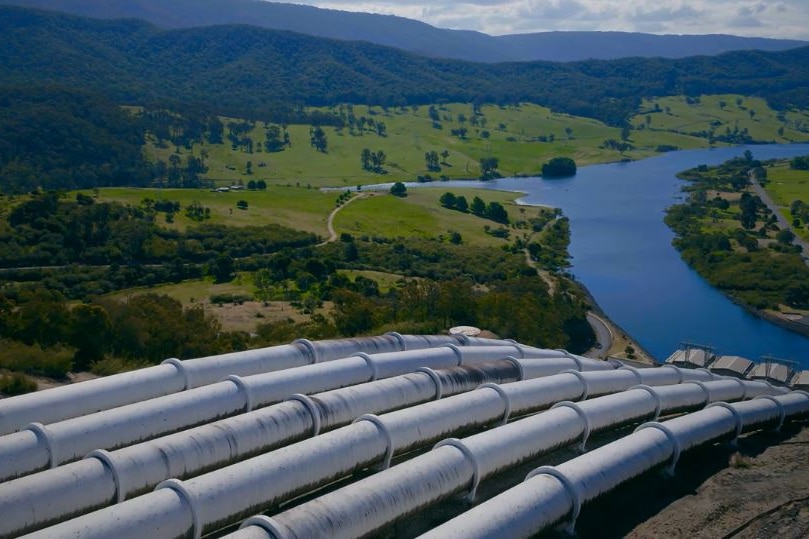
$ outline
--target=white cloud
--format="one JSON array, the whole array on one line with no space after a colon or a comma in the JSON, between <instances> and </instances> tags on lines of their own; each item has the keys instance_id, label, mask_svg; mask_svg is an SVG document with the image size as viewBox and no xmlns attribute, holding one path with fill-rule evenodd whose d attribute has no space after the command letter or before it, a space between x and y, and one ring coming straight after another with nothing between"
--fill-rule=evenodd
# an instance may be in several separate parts
<instances>
[{"instance_id":1,"label":"white cloud","mask_svg":"<svg viewBox=\"0 0 809 539\"><path fill-rule=\"evenodd\" d=\"M809 40L809 2L805 0L678 0L663 2L659 0L283 0L326 8L397 15L423 21L438 27L477 30L492 34L536 32L555 30L607 30L678 34L697 34L720 33L750 36L789 38Z\"/></svg>"}]
</instances>

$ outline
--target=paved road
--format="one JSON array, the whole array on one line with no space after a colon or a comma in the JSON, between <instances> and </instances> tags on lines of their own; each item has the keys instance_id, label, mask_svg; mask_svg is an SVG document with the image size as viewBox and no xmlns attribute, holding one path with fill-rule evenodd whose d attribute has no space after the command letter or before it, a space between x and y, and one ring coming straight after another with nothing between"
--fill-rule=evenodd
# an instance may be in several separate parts
<instances>
[{"instance_id":1,"label":"paved road","mask_svg":"<svg viewBox=\"0 0 809 539\"><path fill-rule=\"evenodd\" d=\"M781 212L781 207L774 202L767 191L763 188L758 179L752 172L748 175L754 192L761 200L773 213L777 217L778 226L782 229L787 229L795 233L795 239L793 243L802 247L802 257L809 267L809 242L801 238L793 229L791 224Z\"/></svg>"},{"instance_id":2,"label":"paved road","mask_svg":"<svg viewBox=\"0 0 809 539\"><path fill-rule=\"evenodd\" d=\"M587 357L601 358L602 359L606 357L613 343L613 334L605 321L601 317L589 311L586 315L587 320L595 332L598 345L584 354Z\"/></svg>"}]
</instances>

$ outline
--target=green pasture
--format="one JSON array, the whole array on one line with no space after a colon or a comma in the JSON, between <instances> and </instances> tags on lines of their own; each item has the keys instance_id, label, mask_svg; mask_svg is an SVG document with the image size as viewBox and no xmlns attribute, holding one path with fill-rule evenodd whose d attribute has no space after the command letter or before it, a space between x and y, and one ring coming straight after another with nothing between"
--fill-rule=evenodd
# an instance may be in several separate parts
<instances>
[{"instance_id":1,"label":"green pasture","mask_svg":"<svg viewBox=\"0 0 809 539\"><path fill-rule=\"evenodd\" d=\"M487 203L500 202L508 212L511 223L535 216L543 209L536 207L516 205L513 200L519 196L512 193L470 189L444 188L438 186L409 189L406 197L400 198L387 194L377 194L353 202L340 211L334 222L336 230L358 236L376 236L389 238L406 237L416 237L448 240L452 232L459 232L465 244L496 247L506 245L509 241L486 234L484 226L496 229L502 225L481 217L444 208L439 204L439 199L446 191L465 196L469 204L476 195ZM511 230L511 239L524 231Z\"/></svg>"},{"instance_id":2,"label":"green pasture","mask_svg":"<svg viewBox=\"0 0 809 539\"><path fill-rule=\"evenodd\" d=\"M678 96L650 99L645 99L638 114L630 121L636 133L647 133L674 132L685 134L713 131L717 137L730 131L747 129L750 136L757 141L769 141L779 143L809 140L809 134L798 129L809 127L809 120L805 113L793 111L781 113L773 111L763 99L728 94L703 96L696 100Z\"/></svg>"}]
</instances>

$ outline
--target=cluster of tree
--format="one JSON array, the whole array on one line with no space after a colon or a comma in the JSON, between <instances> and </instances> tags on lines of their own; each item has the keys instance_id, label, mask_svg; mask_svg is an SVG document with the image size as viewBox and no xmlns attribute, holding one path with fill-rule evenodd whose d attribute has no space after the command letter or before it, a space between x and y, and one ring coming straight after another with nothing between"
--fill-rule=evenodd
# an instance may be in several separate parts
<instances>
[{"instance_id":1,"label":"cluster of tree","mask_svg":"<svg viewBox=\"0 0 809 539\"><path fill-rule=\"evenodd\" d=\"M245 26L222 26L166 31L132 20L91 20L49 12L4 8L0 14L0 28L7 37L0 50L0 66L6 84L40 84L49 81L101 91L118 102L175 102L180 95L184 101L209 104L220 114L236 117L270 117L281 102L326 105L349 102L392 106L435 103L442 99L455 102L538 103L562 112L595 118L619 127L639 105L642 96L723 94L734 93L762 96L776 109L809 107L809 95L801 91L809 77L808 47L779 52L742 51L711 57L678 59L640 58L600 61L481 64L423 57L362 42L336 41ZM295 107L288 105L283 110L292 115ZM232 43L240 43L238 51L232 50Z\"/></svg>"},{"instance_id":2,"label":"cluster of tree","mask_svg":"<svg viewBox=\"0 0 809 539\"><path fill-rule=\"evenodd\" d=\"M154 220L155 205L127 206L115 203L96 203L90 204L61 199L57 193L39 194L28 201L18 204L9 214L6 226L0 227L0 260L3 267L57 266L73 264L88 264L92 265L162 263L178 258L183 261L197 263L205 262L223 253L234 258L271 253L288 246L301 246L315 243L316 237L312 234L296 231L277 225L237 228L208 224L190 228L185 233L158 227ZM211 211L197 203L189 206L186 210L203 219Z\"/></svg>"},{"instance_id":3,"label":"cluster of tree","mask_svg":"<svg viewBox=\"0 0 809 539\"><path fill-rule=\"evenodd\" d=\"M468 204L466 199L463 195L457 196L450 192L446 192L440 197L439 202L444 208L455 210L465 213L470 212L475 215L481 217L500 223L505 224L509 224L509 217L507 212L503 206L498 202L494 201L487 204L478 196L474 197L471 204Z\"/></svg>"},{"instance_id":4,"label":"cluster of tree","mask_svg":"<svg viewBox=\"0 0 809 539\"><path fill-rule=\"evenodd\" d=\"M143 129L139 121L103 96L89 92L44 86L0 89L0 172L0 193L23 193L39 189L67 189L125 185L142 186L148 183L150 174L148 165L142 154Z\"/></svg>"},{"instance_id":5,"label":"cluster of tree","mask_svg":"<svg viewBox=\"0 0 809 539\"><path fill-rule=\"evenodd\" d=\"M731 160L716 167L701 166L682 174L695 183L689 188L690 194L686 202L669 208L665 220L676 234L674 245L680 252L684 260L712 284L735 299L756 308L776 308L780 303L802 308L809 307L803 296L803 290L809 279L809 270L799 254L799 247L791 245L795 235L791 231L778 229L776 218L756 196L746 191L734 203L718 196L708 200L707 190L735 192L747 184L748 172L759 169L763 165L748 155ZM738 219L740 227L728 230L726 226L711 226L720 219Z\"/></svg>"},{"instance_id":6,"label":"cluster of tree","mask_svg":"<svg viewBox=\"0 0 809 539\"><path fill-rule=\"evenodd\" d=\"M798 228L809 223L809 204L801 200L794 200L790 205L790 213L793 220L792 224L794 228Z\"/></svg>"},{"instance_id":7,"label":"cluster of tree","mask_svg":"<svg viewBox=\"0 0 809 539\"><path fill-rule=\"evenodd\" d=\"M324 153L328 153L328 138L325 132L320 125L315 126L310 126L310 145L314 148L319 152Z\"/></svg>"},{"instance_id":8,"label":"cluster of tree","mask_svg":"<svg viewBox=\"0 0 809 539\"><path fill-rule=\"evenodd\" d=\"M346 127L349 131L349 134L353 136L357 135L362 136L368 131L375 133L379 137L387 137L387 127L385 122L369 117L362 116L356 117L354 111L353 104L345 104L341 103L337 108L337 114L340 123L335 126L336 132L341 133ZM373 109L370 110L371 114L374 114Z\"/></svg>"},{"instance_id":9,"label":"cluster of tree","mask_svg":"<svg viewBox=\"0 0 809 539\"><path fill-rule=\"evenodd\" d=\"M481 158L480 157L479 164L481 172L481 180L487 180L495 178L500 177L500 175L497 170L499 166L499 158L490 156Z\"/></svg>"},{"instance_id":10,"label":"cluster of tree","mask_svg":"<svg viewBox=\"0 0 809 539\"><path fill-rule=\"evenodd\" d=\"M790 162L790 168L797 170L809 170L809 156L800 156L793 158Z\"/></svg>"},{"instance_id":11,"label":"cluster of tree","mask_svg":"<svg viewBox=\"0 0 809 539\"><path fill-rule=\"evenodd\" d=\"M182 114L176 111L163 108L144 108L136 114L144 130L154 138L157 146L164 147L169 143L177 148L191 149L194 144L206 141L211 144L223 144L224 124L216 115L212 115L196 110L185 107Z\"/></svg>"},{"instance_id":12,"label":"cluster of tree","mask_svg":"<svg viewBox=\"0 0 809 539\"><path fill-rule=\"evenodd\" d=\"M573 176L576 174L577 168L575 161L573 159L566 157L554 157L542 166L542 176L545 178L556 178Z\"/></svg>"},{"instance_id":13,"label":"cluster of tree","mask_svg":"<svg viewBox=\"0 0 809 539\"><path fill-rule=\"evenodd\" d=\"M168 164L161 159L157 159L152 166L153 181L155 185L159 187L180 188L198 188L204 186L205 183L200 175L207 173L208 168L204 161L207 151L199 157L192 155L187 155L184 164L181 156L175 153L171 154L168 159Z\"/></svg>"},{"instance_id":14,"label":"cluster of tree","mask_svg":"<svg viewBox=\"0 0 809 539\"><path fill-rule=\"evenodd\" d=\"M287 147L291 147L292 143L286 124L280 126L273 124L266 125L266 138L264 144L264 150L268 152L278 152L282 151Z\"/></svg>"},{"instance_id":15,"label":"cluster of tree","mask_svg":"<svg viewBox=\"0 0 809 539\"><path fill-rule=\"evenodd\" d=\"M363 170L365 170L381 174L385 173L384 167L387 156L383 150L373 151L367 148L364 148L361 153L361 163Z\"/></svg>"}]
</instances>

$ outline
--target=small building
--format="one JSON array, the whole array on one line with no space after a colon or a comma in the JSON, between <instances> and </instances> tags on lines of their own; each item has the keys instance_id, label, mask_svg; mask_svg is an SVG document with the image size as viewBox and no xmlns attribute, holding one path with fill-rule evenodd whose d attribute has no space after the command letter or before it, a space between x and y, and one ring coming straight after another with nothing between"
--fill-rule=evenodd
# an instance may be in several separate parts
<instances>
[{"instance_id":1,"label":"small building","mask_svg":"<svg viewBox=\"0 0 809 539\"><path fill-rule=\"evenodd\" d=\"M809 370L804 370L795 373L795 374L790 382L791 389L798 390L809 391Z\"/></svg>"},{"instance_id":2,"label":"small building","mask_svg":"<svg viewBox=\"0 0 809 539\"><path fill-rule=\"evenodd\" d=\"M687 347L684 349L678 350L665 360L665 363L684 368L708 368L713 362L716 356L709 350L701 348L693 348Z\"/></svg>"},{"instance_id":3,"label":"small building","mask_svg":"<svg viewBox=\"0 0 809 539\"><path fill-rule=\"evenodd\" d=\"M761 380L769 382L774 385L781 386L787 386L792 378L794 372L792 368L786 364L775 362L762 362L755 365L749 374L749 378L756 380Z\"/></svg>"},{"instance_id":4,"label":"small building","mask_svg":"<svg viewBox=\"0 0 809 539\"><path fill-rule=\"evenodd\" d=\"M739 378L743 378L753 369L755 364L749 359L739 356L721 355L711 364L710 369L714 373L725 376L729 376Z\"/></svg>"}]
</instances>

